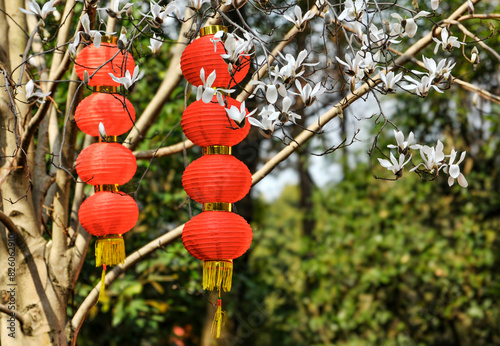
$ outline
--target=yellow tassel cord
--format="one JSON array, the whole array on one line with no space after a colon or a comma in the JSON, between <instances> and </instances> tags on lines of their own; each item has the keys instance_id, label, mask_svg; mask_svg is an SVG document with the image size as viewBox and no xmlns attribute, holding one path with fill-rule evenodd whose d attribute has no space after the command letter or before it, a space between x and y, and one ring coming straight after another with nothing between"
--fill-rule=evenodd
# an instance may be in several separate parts
<instances>
[{"instance_id":1,"label":"yellow tassel cord","mask_svg":"<svg viewBox=\"0 0 500 346\"><path fill-rule=\"evenodd\" d=\"M100 237L96 242L95 247L96 263L96 267L103 265L117 265L123 263L125 259L125 249L123 237L120 235L112 235L114 236Z\"/></svg>"},{"instance_id":2,"label":"yellow tassel cord","mask_svg":"<svg viewBox=\"0 0 500 346\"><path fill-rule=\"evenodd\" d=\"M226 316L224 311L222 311L221 306L221 299L219 296L218 301L218 305L214 320L212 324L211 333L214 338L219 338L221 333L222 325L226 323L225 322Z\"/></svg>"},{"instance_id":3,"label":"yellow tassel cord","mask_svg":"<svg viewBox=\"0 0 500 346\"><path fill-rule=\"evenodd\" d=\"M229 292L231 288L233 265L232 260L221 260L219 261L204 261L203 272L203 288L206 290L213 290L217 288L220 291L221 286L225 292Z\"/></svg>"},{"instance_id":4,"label":"yellow tassel cord","mask_svg":"<svg viewBox=\"0 0 500 346\"><path fill-rule=\"evenodd\" d=\"M106 264L104 264L101 278L101 283L99 295L99 299L98 300L102 302L104 299L105 301L105 282L106 268Z\"/></svg>"}]
</instances>

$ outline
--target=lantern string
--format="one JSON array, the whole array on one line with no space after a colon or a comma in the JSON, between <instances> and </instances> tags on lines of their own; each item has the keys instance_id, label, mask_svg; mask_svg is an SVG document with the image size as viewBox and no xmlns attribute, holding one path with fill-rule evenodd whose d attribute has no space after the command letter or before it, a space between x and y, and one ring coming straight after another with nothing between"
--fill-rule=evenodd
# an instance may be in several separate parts
<instances>
[{"instance_id":1,"label":"lantern string","mask_svg":"<svg viewBox=\"0 0 500 346\"><path fill-rule=\"evenodd\" d=\"M219 286L218 289L218 295L219 293L217 304L217 309L215 314L213 323L212 324L211 333L214 338L219 338L221 333L222 325L225 325L226 317L226 315L224 311L222 311L221 304L222 306L221 291L221 286ZM219 278L221 275L221 267L220 265L218 269L219 273Z\"/></svg>"},{"instance_id":2,"label":"lantern string","mask_svg":"<svg viewBox=\"0 0 500 346\"><path fill-rule=\"evenodd\" d=\"M101 302L104 300L105 296L105 282L106 268L106 264L103 264L103 269L101 277L101 285L99 295L99 301Z\"/></svg>"}]
</instances>

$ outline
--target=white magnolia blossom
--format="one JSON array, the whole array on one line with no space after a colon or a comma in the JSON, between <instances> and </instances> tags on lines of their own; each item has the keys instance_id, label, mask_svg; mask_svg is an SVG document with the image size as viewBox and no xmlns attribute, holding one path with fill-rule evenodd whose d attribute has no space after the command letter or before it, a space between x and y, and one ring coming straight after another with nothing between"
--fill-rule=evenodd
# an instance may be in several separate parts
<instances>
[{"instance_id":1,"label":"white magnolia blossom","mask_svg":"<svg viewBox=\"0 0 500 346\"><path fill-rule=\"evenodd\" d=\"M224 42L225 53L220 55L227 63L235 64L239 62L240 58L245 56L249 56L251 54L246 54L253 48L253 43L248 33L245 32L244 35L245 39L231 33L227 34L227 38ZM217 38L214 37L214 47L216 47L216 42ZM219 38L222 37L219 33ZM222 30L222 34L224 33Z\"/></svg>"},{"instance_id":2,"label":"white magnolia blossom","mask_svg":"<svg viewBox=\"0 0 500 346\"><path fill-rule=\"evenodd\" d=\"M378 29L373 23L370 25L370 29L367 36L365 33L362 37L362 45L361 50L369 50L379 48L385 49L391 44L396 44L402 42L390 37L388 33L386 33L384 29Z\"/></svg>"},{"instance_id":3,"label":"white magnolia blossom","mask_svg":"<svg viewBox=\"0 0 500 346\"><path fill-rule=\"evenodd\" d=\"M407 36L411 38L414 37L417 31L418 27L415 20L421 17L425 17L432 14L426 11L422 11L418 13L412 18L404 19L398 14L396 13L391 14L392 17L398 20L398 23L395 23L391 35L399 35L402 37Z\"/></svg>"},{"instance_id":4,"label":"white magnolia blossom","mask_svg":"<svg viewBox=\"0 0 500 346\"><path fill-rule=\"evenodd\" d=\"M210 1L211 0L187 0L187 6L192 8L195 10L199 10L204 5L202 4L208 3L209 5Z\"/></svg>"},{"instance_id":5,"label":"white magnolia blossom","mask_svg":"<svg viewBox=\"0 0 500 346\"><path fill-rule=\"evenodd\" d=\"M450 51L454 48L452 47L459 48L460 48L460 45L464 45L466 43L458 41L458 37L452 36L450 36L448 30L444 27L441 32L441 40L436 39L438 38L433 37L433 39L436 43L436 46L434 50L434 54L437 54L437 52L440 46L442 46L442 49L446 51Z\"/></svg>"},{"instance_id":6,"label":"white magnolia blossom","mask_svg":"<svg viewBox=\"0 0 500 346\"><path fill-rule=\"evenodd\" d=\"M120 40L123 44L123 46L126 46L128 44L127 33L125 27L122 27L122 30L120 35L118 39L119 42Z\"/></svg>"},{"instance_id":7,"label":"white magnolia blossom","mask_svg":"<svg viewBox=\"0 0 500 346\"><path fill-rule=\"evenodd\" d=\"M345 55L345 61L341 60L337 55L336 57L336 61L348 68L344 71L348 76L352 77L356 77L359 81L362 79L364 72L363 70L364 66L364 60L362 56L358 54L356 54L353 60L347 52Z\"/></svg>"},{"instance_id":8,"label":"white magnolia blossom","mask_svg":"<svg viewBox=\"0 0 500 346\"><path fill-rule=\"evenodd\" d=\"M285 57L280 53L279 53L282 58L286 60L287 64L280 69L278 73L279 77L286 83L300 76L304 73L304 69L298 73L297 72L303 66L314 66L320 63L303 63L304 59L307 57L308 53L306 49L303 49L298 55L296 60L293 55L287 53Z\"/></svg>"},{"instance_id":9,"label":"white magnolia blossom","mask_svg":"<svg viewBox=\"0 0 500 346\"><path fill-rule=\"evenodd\" d=\"M292 91L292 94L299 95L304 103L305 107L307 107L313 104L316 99L316 97L324 93L325 89L321 87L320 83L316 84L314 88L312 88L310 84L306 84L303 88L299 80L295 80L295 84L298 91L298 93L293 93Z\"/></svg>"},{"instance_id":10,"label":"white magnolia blossom","mask_svg":"<svg viewBox=\"0 0 500 346\"><path fill-rule=\"evenodd\" d=\"M428 71L428 74L433 83L439 83L443 79L448 79L451 73L451 71L456 64L451 59L447 64L447 59L441 59L438 64L434 59L430 58L426 58L425 56L422 56L423 61L425 66ZM413 70L411 71L417 74L423 74L423 72Z\"/></svg>"},{"instance_id":11,"label":"white magnolia blossom","mask_svg":"<svg viewBox=\"0 0 500 346\"><path fill-rule=\"evenodd\" d=\"M414 141L414 136L413 132L410 132L406 141L404 139L404 135L402 131L399 131L393 130L397 145L387 145L388 148L397 148L400 153L405 153L409 149L420 149L421 146L417 144L413 145L412 144Z\"/></svg>"},{"instance_id":12,"label":"white magnolia blossom","mask_svg":"<svg viewBox=\"0 0 500 346\"><path fill-rule=\"evenodd\" d=\"M136 82L141 79L144 75L144 71L139 72L139 67L140 66L136 65L132 76L129 71L129 70L126 71L124 77L118 77L114 76L111 72L109 75L114 81L123 85L127 90Z\"/></svg>"},{"instance_id":13,"label":"white magnolia blossom","mask_svg":"<svg viewBox=\"0 0 500 346\"><path fill-rule=\"evenodd\" d=\"M275 110L274 105L269 105L268 107L263 109L259 114L261 117L261 121L258 120L250 116L248 119L251 125L258 127L264 131L264 133L270 135L274 131L274 127L281 112Z\"/></svg>"},{"instance_id":14,"label":"white magnolia blossom","mask_svg":"<svg viewBox=\"0 0 500 346\"><path fill-rule=\"evenodd\" d=\"M76 56L76 51L80 43L80 38L81 32L77 32L74 41L68 45L68 52L72 57Z\"/></svg>"},{"instance_id":15,"label":"white magnolia blossom","mask_svg":"<svg viewBox=\"0 0 500 346\"><path fill-rule=\"evenodd\" d=\"M431 0L430 2L432 10L434 10L434 11L438 9L440 1L441 0Z\"/></svg>"},{"instance_id":16,"label":"white magnolia blossom","mask_svg":"<svg viewBox=\"0 0 500 346\"><path fill-rule=\"evenodd\" d=\"M54 4L55 0L50 0L48 1L43 5L41 9L37 2L34 0L29 0L28 5L28 10L23 8L19 8L20 11L26 14L29 14L34 15L42 19L43 20L45 20L48 15L57 9L54 6Z\"/></svg>"},{"instance_id":17,"label":"white magnolia blossom","mask_svg":"<svg viewBox=\"0 0 500 346\"><path fill-rule=\"evenodd\" d=\"M365 1L363 0L355 0L354 4L352 0L346 0L344 4L345 7L343 11L339 16L338 19L341 21L345 20L346 21L353 21L361 18L366 7Z\"/></svg>"},{"instance_id":18,"label":"white magnolia blossom","mask_svg":"<svg viewBox=\"0 0 500 346\"><path fill-rule=\"evenodd\" d=\"M252 112L248 113L245 107L245 102L246 101L242 102L240 107L238 110L238 107L234 106L234 105L229 108L225 108L226 111L228 116L237 123L240 127L244 126L245 120L256 112L257 109L254 109Z\"/></svg>"},{"instance_id":19,"label":"white magnolia blossom","mask_svg":"<svg viewBox=\"0 0 500 346\"><path fill-rule=\"evenodd\" d=\"M162 24L166 17L174 12L179 19L180 15L180 12L177 4L175 0L168 3L165 10L159 5L153 1L150 1L150 11L151 15L143 13L139 11L140 14L146 17L153 19L157 24Z\"/></svg>"},{"instance_id":20,"label":"white magnolia blossom","mask_svg":"<svg viewBox=\"0 0 500 346\"><path fill-rule=\"evenodd\" d=\"M395 76L394 71L389 71L388 73L385 69L380 71L380 78L384 84L384 88L388 93L392 93L395 92L395 84L401 80L403 75L402 72L396 75Z\"/></svg>"},{"instance_id":21,"label":"white magnolia blossom","mask_svg":"<svg viewBox=\"0 0 500 346\"><path fill-rule=\"evenodd\" d=\"M371 52L365 52L362 64L365 78L369 77L374 71L377 63L380 61L380 51L379 51L373 55ZM364 54L362 52L358 52L358 55Z\"/></svg>"},{"instance_id":22,"label":"white magnolia blossom","mask_svg":"<svg viewBox=\"0 0 500 346\"><path fill-rule=\"evenodd\" d=\"M456 178L460 186L464 187L464 188L468 186L468 183L464 175L460 171L459 165L464 159L467 152L463 151L458 162L454 163L457 153L453 148L449 157L449 165L442 170L449 174L448 183L450 187L454 184Z\"/></svg>"},{"instance_id":23,"label":"white magnolia blossom","mask_svg":"<svg viewBox=\"0 0 500 346\"><path fill-rule=\"evenodd\" d=\"M275 104L278 99L278 94L283 97L287 97L287 91L285 86L281 83L277 81L279 74L277 71L278 67L274 67L274 72L271 66L271 74L274 75L274 79L271 83L267 84L261 81L253 81L249 82L253 85L256 85L256 87L250 98L254 96L260 89L265 90L265 94L267 101L271 104Z\"/></svg>"},{"instance_id":24,"label":"white magnolia blossom","mask_svg":"<svg viewBox=\"0 0 500 346\"><path fill-rule=\"evenodd\" d=\"M104 141L108 140L107 139L107 135L106 133L104 124L101 122L99 122L99 126L98 126L100 138Z\"/></svg>"},{"instance_id":25,"label":"white magnolia blossom","mask_svg":"<svg viewBox=\"0 0 500 346\"><path fill-rule=\"evenodd\" d=\"M405 156L402 152L399 156L399 159L396 159L392 152L390 154L390 161L385 159L382 159L378 158L379 162L380 162L381 166L391 171L395 174L397 175L411 159L411 155L410 157L406 162L404 161L405 157Z\"/></svg>"},{"instance_id":26,"label":"white magnolia blossom","mask_svg":"<svg viewBox=\"0 0 500 346\"><path fill-rule=\"evenodd\" d=\"M121 19L122 17L120 16L124 13L128 13L126 12L134 5L131 3L126 3L120 11L119 7L121 0L114 0L113 4L113 8L111 10L111 15L116 18ZM109 9L107 9L108 14L110 13Z\"/></svg>"},{"instance_id":27,"label":"white magnolia blossom","mask_svg":"<svg viewBox=\"0 0 500 346\"><path fill-rule=\"evenodd\" d=\"M427 96L428 92L429 92L430 88L434 88L437 92L442 93L444 93L437 86L432 84L433 80L433 79L426 75L422 77L420 81L418 81L409 76L404 76L405 79L414 84L405 85L404 89L409 91L414 90L417 95L423 97Z\"/></svg>"},{"instance_id":28,"label":"white magnolia blossom","mask_svg":"<svg viewBox=\"0 0 500 346\"><path fill-rule=\"evenodd\" d=\"M212 100L214 95L216 95L218 103L222 106L225 106L222 93L230 94L234 92L234 89L227 89L217 88L211 87L216 78L216 72L214 69L205 80L205 72L204 68L201 68L200 73L200 77L202 84L197 89L197 101L201 100L205 103L210 103Z\"/></svg>"},{"instance_id":29,"label":"white magnolia blossom","mask_svg":"<svg viewBox=\"0 0 500 346\"><path fill-rule=\"evenodd\" d=\"M99 49L101 43L101 39L102 35L100 31L96 30L90 30L90 20L87 12L81 17L81 22L83 29L84 27L84 32L92 38L94 46Z\"/></svg>"},{"instance_id":30,"label":"white magnolia blossom","mask_svg":"<svg viewBox=\"0 0 500 346\"><path fill-rule=\"evenodd\" d=\"M29 101L35 98L43 98L50 95L52 93L50 92L44 93L38 90L34 92L34 84L33 80L31 80L25 85L26 99ZM44 103L44 101L39 101L40 103Z\"/></svg>"},{"instance_id":31,"label":"white magnolia blossom","mask_svg":"<svg viewBox=\"0 0 500 346\"><path fill-rule=\"evenodd\" d=\"M287 96L282 100L282 111L279 118L280 122L284 124L285 123L289 120L290 121L295 124L296 124L296 119L301 119L300 115L292 111L290 111L290 108L292 104L293 103L291 98Z\"/></svg>"},{"instance_id":32,"label":"white magnolia blossom","mask_svg":"<svg viewBox=\"0 0 500 346\"><path fill-rule=\"evenodd\" d=\"M291 22L301 31L304 29L306 21L311 20L314 16L314 15L310 10L306 12L304 16L302 16L302 11L300 7L296 5L294 9L295 17L294 14L288 15L283 15L283 17L287 20Z\"/></svg>"},{"instance_id":33,"label":"white magnolia blossom","mask_svg":"<svg viewBox=\"0 0 500 346\"><path fill-rule=\"evenodd\" d=\"M443 151L444 147L441 141L438 140L436 147L422 146L420 148L420 153L421 157L424 162L416 166L409 171L411 172L417 169L422 165L431 173L435 173L436 175L443 166L443 162L445 158L445 155Z\"/></svg>"},{"instance_id":34,"label":"white magnolia blossom","mask_svg":"<svg viewBox=\"0 0 500 346\"><path fill-rule=\"evenodd\" d=\"M153 38L150 38L150 45L147 47L151 50L153 54L157 54L159 51L163 43L153 32Z\"/></svg>"}]
</instances>

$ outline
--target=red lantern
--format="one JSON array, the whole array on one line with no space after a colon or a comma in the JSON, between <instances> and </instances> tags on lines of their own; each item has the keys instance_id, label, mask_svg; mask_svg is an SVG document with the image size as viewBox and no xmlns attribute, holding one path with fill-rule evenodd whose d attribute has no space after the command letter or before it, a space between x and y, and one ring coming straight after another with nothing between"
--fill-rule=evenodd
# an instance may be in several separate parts
<instances>
[{"instance_id":1,"label":"red lantern","mask_svg":"<svg viewBox=\"0 0 500 346\"><path fill-rule=\"evenodd\" d=\"M82 101L76 109L75 114L76 123L80 130L87 134L95 137L99 137L99 123L103 122L107 136L119 136L131 129L135 120L135 110L131 102L122 96L108 93L94 93Z\"/></svg>"},{"instance_id":2,"label":"red lantern","mask_svg":"<svg viewBox=\"0 0 500 346\"><path fill-rule=\"evenodd\" d=\"M76 169L79 176L82 181L92 185L99 185L114 184L123 185L132 179L137 169L137 163L135 157L129 149L118 143L95 143L84 149L77 158Z\"/></svg>"},{"instance_id":3,"label":"red lantern","mask_svg":"<svg viewBox=\"0 0 500 346\"><path fill-rule=\"evenodd\" d=\"M83 80L84 73L85 69L91 77L88 84L91 86L120 86L121 84L112 80L108 73L110 73L117 77L124 77L127 70L132 75L135 67L135 63L131 54L127 52L123 52L119 50L116 44L112 43L101 43L100 47L96 48L93 44L84 48L78 55L75 61L75 69L80 79ZM110 58L113 61L106 63ZM100 68L98 68L105 63L106 64Z\"/></svg>"},{"instance_id":4,"label":"red lantern","mask_svg":"<svg viewBox=\"0 0 500 346\"><path fill-rule=\"evenodd\" d=\"M87 232L95 236L118 235L124 234L133 228L137 222L139 213L137 205L133 198L124 193L102 191L104 192L98 192L84 201L81 206L79 212L79 219L82 226Z\"/></svg>"},{"instance_id":5,"label":"red lantern","mask_svg":"<svg viewBox=\"0 0 500 346\"><path fill-rule=\"evenodd\" d=\"M200 158L192 162L186 169L182 178L182 183L185 191L192 199L200 203L234 203L242 199L250 190L252 179L251 173L245 164L233 156L229 155L205 155Z\"/></svg>"},{"instance_id":6,"label":"red lantern","mask_svg":"<svg viewBox=\"0 0 500 346\"><path fill-rule=\"evenodd\" d=\"M185 247L190 254L199 259L204 261L204 289L214 289L217 285L215 273L207 273L216 269L213 262L222 262L222 267L229 272L224 276L222 286L225 291L229 291L231 287L232 260L239 257L245 253L250 246L253 235L252 231L248 223L240 216L231 212L219 211L206 211L197 215L185 224L182 235L182 240Z\"/></svg>"},{"instance_id":7,"label":"red lantern","mask_svg":"<svg viewBox=\"0 0 500 346\"><path fill-rule=\"evenodd\" d=\"M250 125L247 120L243 127L239 128L237 124L227 116L225 108L229 109L234 106L240 109L241 103L229 97L226 97L227 103L227 107L222 107L217 101L215 95L212 102L207 104L200 100L194 102L187 107L183 113L181 120L181 125L186 137L199 146L204 147L216 145L227 146L233 146L239 143L248 135L250 129Z\"/></svg>"},{"instance_id":8,"label":"red lantern","mask_svg":"<svg viewBox=\"0 0 500 346\"><path fill-rule=\"evenodd\" d=\"M181 57L181 69L184 76L192 85L199 86L203 84L200 78L200 69L204 68L206 79L215 69L216 73L216 78L211 87L220 87L224 88L231 87L239 83L244 79L248 72L250 67L250 58L247 56L241 56L238 66L233 65L233 76L228 71L228 65L220 55L226 53L223 43L219 40L216 44L216 49L214 51L213 34L209 34L201 37L191 42L185 49Z\"/></svg>"}]
</instances>

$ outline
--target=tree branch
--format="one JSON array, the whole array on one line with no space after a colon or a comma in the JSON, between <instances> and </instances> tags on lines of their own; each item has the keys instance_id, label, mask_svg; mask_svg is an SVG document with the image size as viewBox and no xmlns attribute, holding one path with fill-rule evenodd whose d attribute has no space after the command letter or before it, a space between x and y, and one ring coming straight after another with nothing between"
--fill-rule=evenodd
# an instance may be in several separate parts
<instances>
[{"instance_id":1,"label":"tree branch","mask_svg":"<svg viewBox=\"0 0 500 346\"><path fill-rule=\"evenodd\" d=\"M18 320L20 323L22 328L25 322L25 316L18 311L9 309L6 305L0 304L0 312L2 312L6 314L11 316L14 315L14 318Z\"/></svg>"},{"instance_id":2,"label":"tree branch","mask_svg":"<svg viewBox=\"0 0 500 346\"><path fill-rule=\"evenodd\" d=\"M190 149L195 145L189 140L185 140L185 141L169 146L153 150L141 151L137 151L133 152L133 153L137 160L150 160L150 159L162 157L180 153L185 149Z\"/></svg>"}]
</instances>

